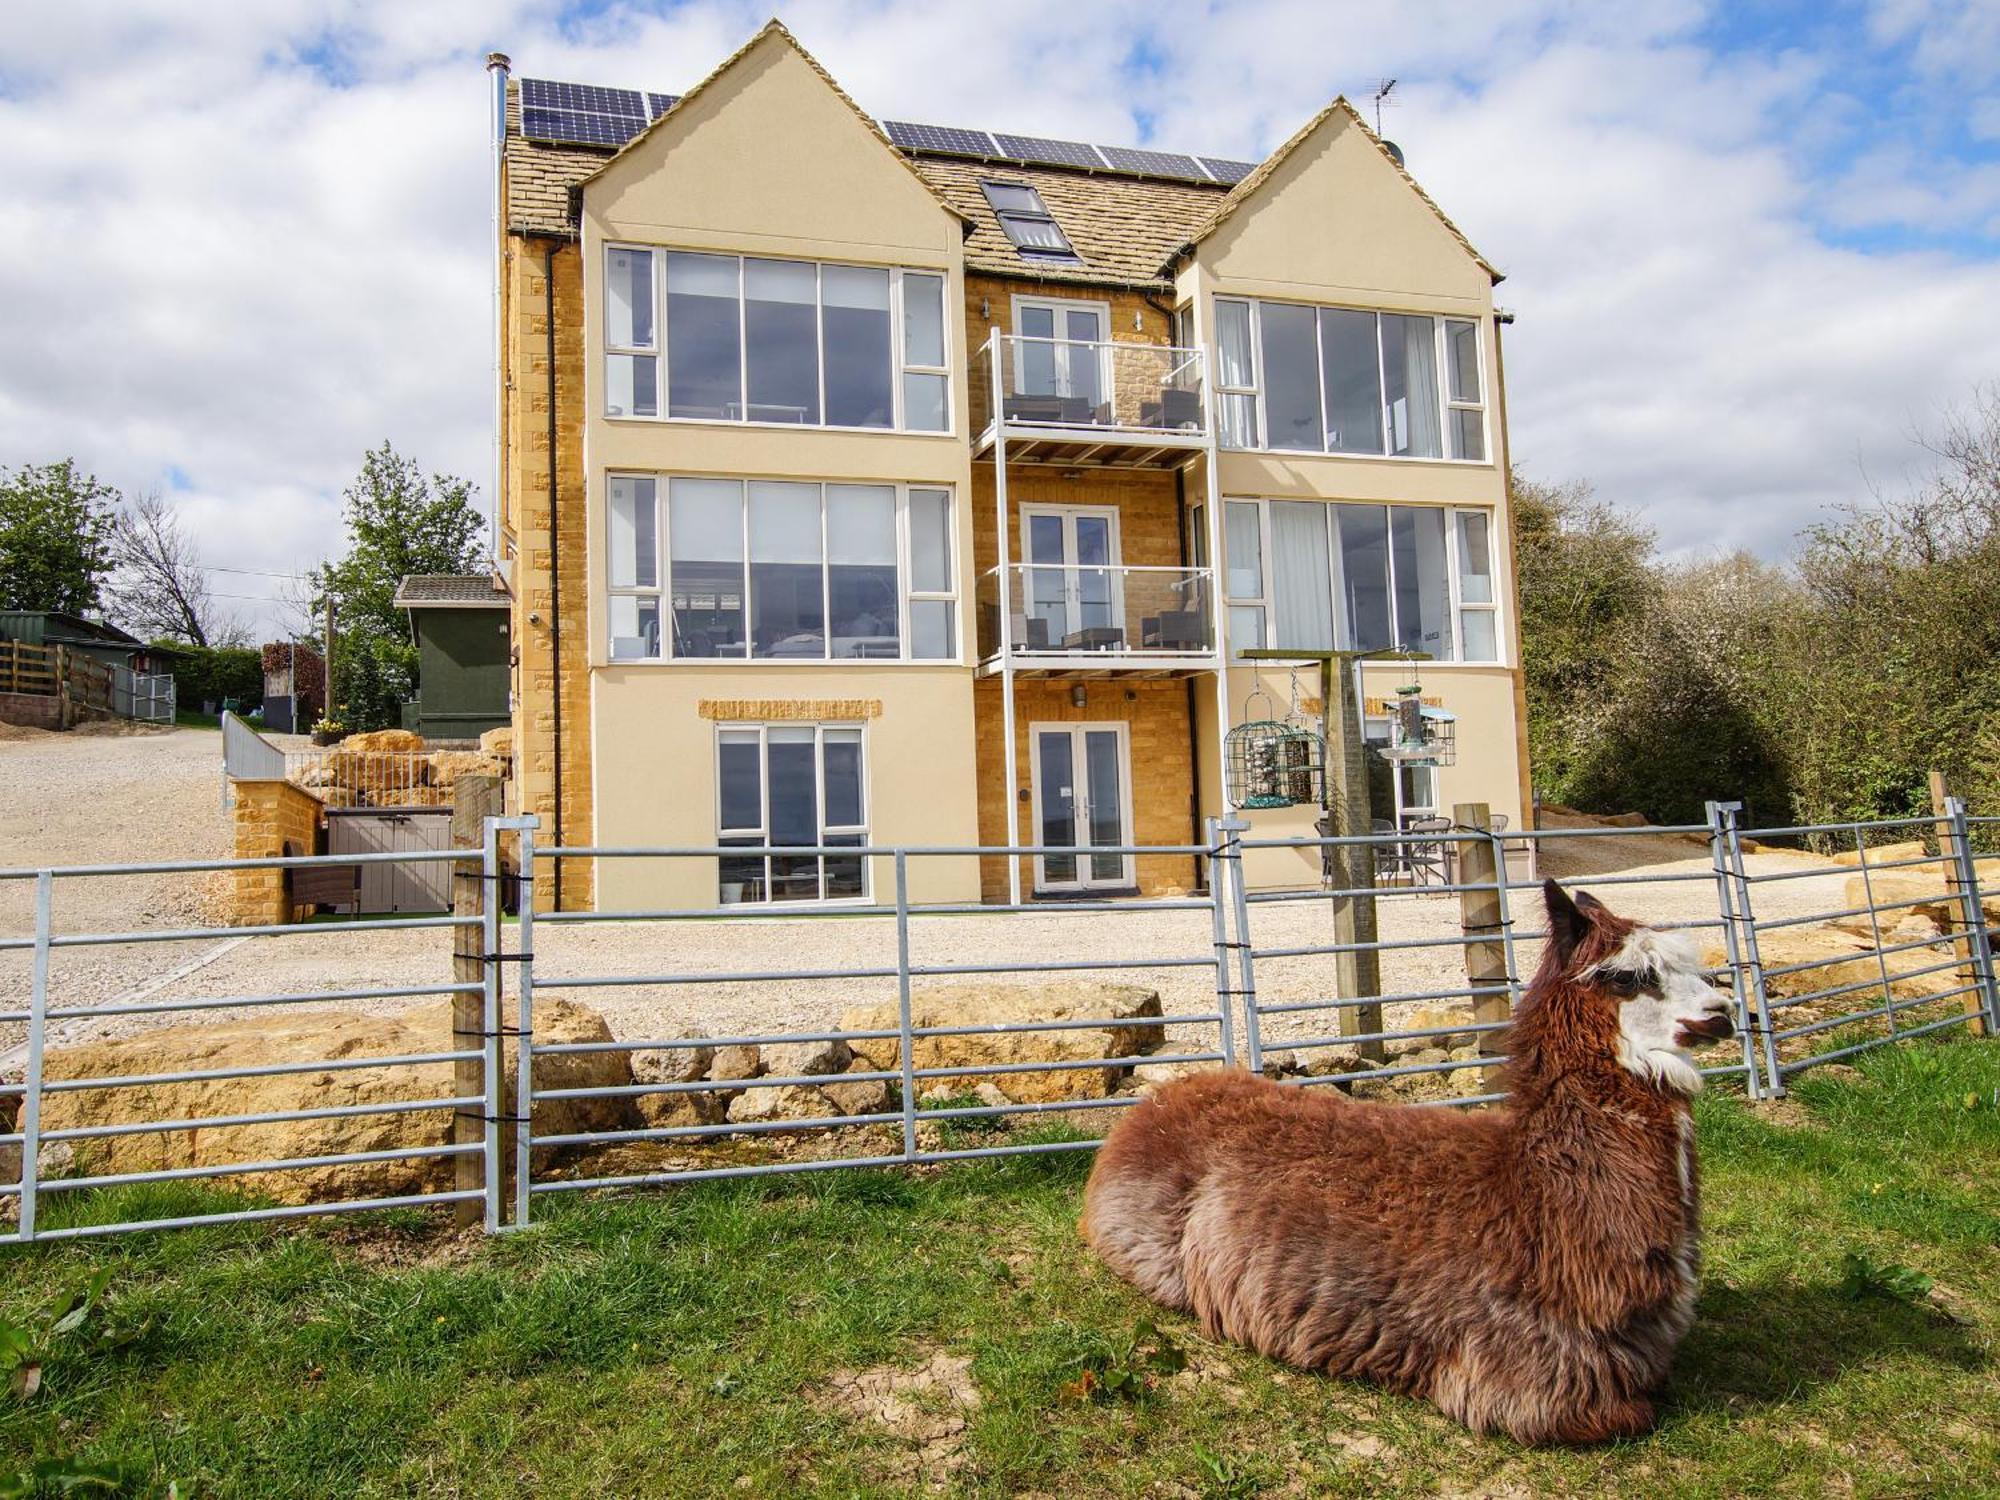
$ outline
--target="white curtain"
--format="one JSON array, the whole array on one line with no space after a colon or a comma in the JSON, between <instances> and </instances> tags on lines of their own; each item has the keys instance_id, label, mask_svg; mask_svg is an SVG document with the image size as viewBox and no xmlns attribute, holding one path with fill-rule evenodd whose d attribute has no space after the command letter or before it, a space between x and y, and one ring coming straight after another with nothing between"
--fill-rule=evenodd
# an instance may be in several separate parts
<instances>
[{"instance_id":1,"label":"white curtain","mask_svg":"<svg viewBox=\"0 0 2000 1500\"><path fill-rule=\"evenodd\" d=\"M1275 646L1322 650L1334 648L1327 523L1328 506L1315 502L1272 502L1271 509L1272 639Z\"/></svg>"},{"instance_id":2,"label":"white curtain","mask_svg":"<svg viewBox=\"0 0 2000 1500\"><path fill-rule=\"evenodd\" d=\"M1442 457L1438 377L1434 319L1427 317L1384 314L1385 357L1391 364L1391 400L1402 397L1397 451L1420 457ZM1394 391L1398 361L1402 378L1402 392Z\"/></svg>"}]
</instances>

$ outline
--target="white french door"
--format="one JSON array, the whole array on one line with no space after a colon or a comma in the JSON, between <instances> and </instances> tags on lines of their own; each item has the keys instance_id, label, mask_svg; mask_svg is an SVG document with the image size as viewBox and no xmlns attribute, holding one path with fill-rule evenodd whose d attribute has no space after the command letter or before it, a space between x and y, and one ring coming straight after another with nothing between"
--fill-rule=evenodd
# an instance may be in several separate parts
<instances>
[{"instance_id":1,"label":"white french door","mask_svg":"<svg viewBox=\"0 0 2000 1500\"><path fill-rule=\"evenodd\" d=\"M1031 764L1035 841L1051 849L1071 850L1075 853L1046 853L1036 857L1036 891L1054 894L1135 887L1135 860L1117 849L1132 844L1128 726L1122 723L1032 724L1031 728Z\"/></svg>"},{"instance_id":2,"label":"white french door","mask_svg":"<svg viewBox=\"0 0 2000 1500\"><path fill-rule=\"evenodd\" d=\"M1024 647L1033 650L1116 650L1124 647L1117 510L1112 507L1068 507L1023 506L1021 551L1025 569L1025 612L1030 624Z\"/></svg>"},{"instance_id":3,"label":"white french door","mask_svg":"<svg viewBox=\"0 0 2000 1500\"><path fill-rule=\"evenodd\" d=\"M1092 422L1097 407L1104 402L1109 384L1106 375L1108 308L1102 303L1082 303L1063 300L1037 301L1017 297L1014 304L1016 343L1016 391L1020 395L1067 398L1062 421Z\"/></svg>"}]
</instances>

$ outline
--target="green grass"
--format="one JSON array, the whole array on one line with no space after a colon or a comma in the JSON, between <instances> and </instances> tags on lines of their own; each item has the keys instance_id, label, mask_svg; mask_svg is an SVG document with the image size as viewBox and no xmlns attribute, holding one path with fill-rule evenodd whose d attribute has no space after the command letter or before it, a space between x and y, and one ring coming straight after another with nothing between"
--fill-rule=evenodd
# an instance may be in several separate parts
<instances>
[{"instance_id":1,"label":"green grass","mask_svg":"<svg viewBox=\"0 0 2000 1500\"><path fill-rule=\"evenodd\" d=\"M1792 1101L1770 1112L1716 1096L1699 1103L1708 1227L1701 1308L1651 1437L1593 1450L1540 1452L1466 1434L1425 1405L1294 1371L1201 1339L1189 1319L1160 1316L1081 1251L1073 1225L1087 1152L966 1164L928 1173L862 1172L719 1183L622 1200L541 1199L546 1222L531 1234L489 1242L408 1210L363 1224L224 1228L22 1249L0 1256L0 1314L24 1320L99 1268L112 1271L103 1303L47 1364L42 1392L24 1403L0 1392L0 1469L62 1454L127 1463L133 1494L260 1495L891 1495L946 1492L984 1497L1518 1494L1968 1494L2000 1492L2000 1385L1992 1362L2000 1289L2000 1043L1967 1041L1883 1050L1797 1081ZM940 1352L967 1358L981 1404L963 1430L916 1443L840 1403L836 1371L920 1367ZM127 1215L188 1212L229 1199L179 1188L130 1194L114 1206ZM101 1217L113 1205L64 1194L48 1210Z\"/></svg>"},{"instance_id":2,"label":"green grass","mask_svg":"<svg viewBox=\"0 0 2000 1500\"><path fill-rule=\"evenodd\" d=\"M220 714L210 714L190 709L177 709L174 722L179 727L219 729L221 725Z\"/></svg>"}]
</instances>

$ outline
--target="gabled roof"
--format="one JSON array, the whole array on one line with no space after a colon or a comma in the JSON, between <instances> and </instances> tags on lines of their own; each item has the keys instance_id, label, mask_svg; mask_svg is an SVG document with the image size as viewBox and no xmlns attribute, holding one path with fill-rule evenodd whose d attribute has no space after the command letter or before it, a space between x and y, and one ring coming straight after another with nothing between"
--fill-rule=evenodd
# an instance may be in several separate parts
<instances>
[{"instance_id":1,"label":"gabled roof","mask_svg":"<svg viewBox=\"0 0 2000 1500\"><path fill-rule=\"evenodd\" d=\"M1502 277L1412 177L1344 97L1336 98L1234 187L1125 170L1087 169L975 158L897 145L778 21L773 20L686 94L679 98L617 150L528 139L523 133L518 84L509 84L505 152L507 179L506 221L509 232L572 239L578 235L578 190L676 115L766 38L775 37L791 48L927 190L966 225L965 262L969 271L1035 280L1153 290L1169 290L1181 259L1241 209L1300 146L1337 113L1356 125L1471 258L1497 282ZM1080 265L1026 259L1013 247L979 186L982 180L1023 182L1036 189L1082 260Z\"/></svg>"},{"instance_id":2,"label":"gabled roof","mask_svg":"<svg viewBox=\"0 0 2000 1500\"><path fill-rule=\"evenodd\" d=\"M392 603L400 608L508 608L510 600L491 573L462 575L406 575L400 582Z\"/></svg>"},{"instance_id":3,"label":"gabled roof","mask_svg":"<svg viewBox=\"0 0 2000 1500\"><path fill-rule=\"evenodd\" d=\"M1159 275L1171 275L1179 261L1243 207L1303 143L1314 135L1333 115L1342 115L1362 133L1467 253L1497 283L1504 276L1478 251L1407 170L1397 154L1391 151L1344 95L1337 96L1233 188L1205 222L1159 266Z\"/></svg>"},{"instance_id":4,"label":"gabled roof","mask_svg":"<svg viewBox=\"0 0 2000 1500\"><path fill-rule=\"evenodd\" d=\"M879 124L867 114L777 18L772 19L741 47L613 153L583 180L587 182L611 168L617 161L633 151L767 39L777 39L799 57L882 145L886 152L908 170L930 196L938 197L933 187L890 140ZM940 198L940 205L962 220L967 217Z\"/></svg>"}]
</instances>

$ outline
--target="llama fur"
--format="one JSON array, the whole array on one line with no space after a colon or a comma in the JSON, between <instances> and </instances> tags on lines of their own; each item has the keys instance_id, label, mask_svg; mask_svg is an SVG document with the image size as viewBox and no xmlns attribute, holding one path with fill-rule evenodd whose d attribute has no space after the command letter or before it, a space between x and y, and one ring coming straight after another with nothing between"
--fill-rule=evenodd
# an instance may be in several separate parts
<instances>
[{"instance_id":1,"label":"llama fur","mask_svg":"<svg viewBox=\"0 0 2000 1500\"><path fill-rule=\"evenodd\" d=\"M1592 1443L1649 1429L1656 1392L1693 1317L1698 1273L1698 1178L1688 1097L1701 1083L1687 1049L1731 1034L1726 999L1705 982L1692 944L1618 917L1587 895L1572 898L1547 882L1551 935L1542 964L1508 1033L1508 1105L1479 1113L1357 1101L1335 1091L1284 1086L1235 1070L1200 1074L1167 1087L1122 1118L1101 1149L1086 1192L1081 1232L1110 1267L1161 1305L1194 1313L1211 1337L1232 1339L1289 1364L1365 1379L1431 1402L1468 1427L1533 1443Z\"/></svg>"}]
</instances>

